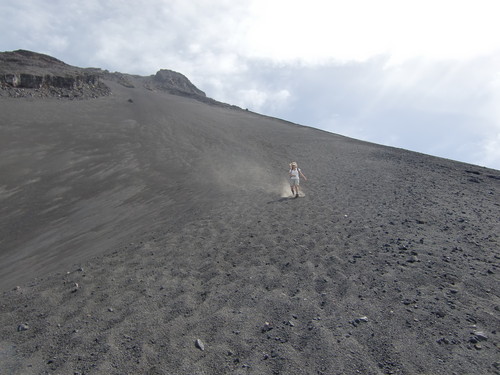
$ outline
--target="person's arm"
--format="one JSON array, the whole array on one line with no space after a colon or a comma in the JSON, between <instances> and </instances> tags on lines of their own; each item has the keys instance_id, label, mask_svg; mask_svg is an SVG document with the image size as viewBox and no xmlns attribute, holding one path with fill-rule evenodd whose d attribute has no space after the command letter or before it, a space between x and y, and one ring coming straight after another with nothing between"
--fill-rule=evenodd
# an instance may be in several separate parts
<instances>
[{"instance_id":1,"label":"person's arm","mask_svg":"<svg viewBox=\"0 0 500 375\"><path fill-rule=\"evenodd\" d=\"M307 179L305 175L300 171L302 170L299 170L300 175L304 178L304 180L308 181L307 180Z\"/></svg>"}]
</instances>

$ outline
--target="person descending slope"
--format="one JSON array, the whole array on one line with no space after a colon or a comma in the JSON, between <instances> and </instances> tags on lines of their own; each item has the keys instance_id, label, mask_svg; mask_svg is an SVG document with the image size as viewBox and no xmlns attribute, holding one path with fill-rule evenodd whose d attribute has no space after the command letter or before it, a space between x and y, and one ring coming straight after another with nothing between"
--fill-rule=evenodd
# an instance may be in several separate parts
<instances>
[{"instance_id":1,"label":"person descending slope","mask_svg":"<svg viewBox=\"0 0 500 375\"><path fill-rule=\"evenodd\" d=\"M291 164L290 162L290 168L289 173L291 192L292 190L292 195L295 195L296 199L299 195L299 191L300 181L299 175L303 177L306 182L307 178L303 175L296 162L292 162Z\"/></svg>"}]
</instances>

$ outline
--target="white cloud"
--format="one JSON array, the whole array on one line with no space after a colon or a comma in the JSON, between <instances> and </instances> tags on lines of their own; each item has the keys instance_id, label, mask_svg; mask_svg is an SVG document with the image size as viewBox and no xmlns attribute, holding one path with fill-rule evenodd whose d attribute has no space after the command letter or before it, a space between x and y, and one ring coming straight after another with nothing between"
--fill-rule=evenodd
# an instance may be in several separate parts
<instances>
[{"instance_id":1,"label":"white cloud","mask_svg":"<svg viewBox=\"0 0 500 375\"><path fill-rule=\"evenodd\" d=\"M241 99L241 103L245 103L244 107L248 108L248 107L255 111L260 111L262 107L266 102L269 96L264 92L254 89L250 89L248 90L239 90L238 93ZM244 104L239 104L242 105Z\"/></svg>"},{"instance_id":2,"label":"white cloud","mask_svg":"<svg viewBox=\"0 0 500 375\"><path fill-rule=\"evenodd\" d=\"M413 60L394 66L387 66L385 59L373 59L365 62L317 67L290 68L287 74L283 74L283 69L274 69L273 74L277 85L287 85L290 95L287 106L280 108L272 108L262 104L265 113L352 137L472 163L484 162L477 157L482 154L490 166L499 168L500 161L492 152L494 146L486 147L490 138L498 135L500 122L494 109L498 109L500 90L493 89L489 83L495 72L495 64L485 63L481 58L465 63L450 61L431 64L421 60Z\"/></svg>"},{"instance_id":3,"label":"white cloud","mask_svg":"<svg viewBox=\"0 0 500 375\"><path fill-rule=\"evenodd\" d=\"M495 136L487 138L483 142L480 146L479 150L476 150L475 155L476 155L475 160L472 161L475 163L484 166L496 166L496 169L500 169L500 131Z\"/></svg>"},{"instance_id":4,"label":"white cloud","mask_svg":"<svg viewBox=\"0 0 500 375\"><path fill-rule=\"evenodd\" d=\"M500 40L496 37L500 31L500 27L496 15L499 7L495 0L481 0L477 1L463 0L380 0L324 1L320 0L300 1L278 1L259 0L251 2L251 14L247 20L248 27L245 41L249 48L249 57L271 58L280 61L290 61L297 60L307 63L324 63L332 60L341 61L364 61L379 54L390 55L393 63L416 57L437 58L468 58L483 54L487 54L500 49Z\"/></svg>"},{"instance_id":5,"label":"white cloud","mask_svg":"<svg viewBox=\"0 0 500 375\"><path fill-rule=\"evenodd\" d=\"M273 112L282 108L286 105L288 100L290 97L290 91L283 89L273 92L273 91L253 89L248 89L246 90L238 90L235 99L237 100L236 104L241 106L241 107L250 109L253 111L260 112L265 108L267 112L271 111Z\"/></svg>"},{"instance_id":6,"label":"white cloud","mask_svg":"<svg viewBox=\"0 0 500 375\"><path fill-rule=\"evenodd\" d=\"M258 59L289 64L328 64L332 62L365 61L379 55L389 56L392 65L416 57L428 59L465 59L500 51L500 25L496 18L496 0L378 0L327 1L319 0L255 0L246 2L197 0L188 2L181 0L134 2L89 0L84 2L72 1L25 0L1 5L5 35L0 41L4 43L13 34L21 35L21 44L40 47L49 52L61 52L64 46L80 59L90 59L94 63L108 63L111 69L121 69L125 65L134 69L134 73L145 74L147 69L154 71L165 64L190 71L192 66L231 75L246 59ZM46 43L63 37L72 42L62 43Z\"/></svg>"}]
</instances>

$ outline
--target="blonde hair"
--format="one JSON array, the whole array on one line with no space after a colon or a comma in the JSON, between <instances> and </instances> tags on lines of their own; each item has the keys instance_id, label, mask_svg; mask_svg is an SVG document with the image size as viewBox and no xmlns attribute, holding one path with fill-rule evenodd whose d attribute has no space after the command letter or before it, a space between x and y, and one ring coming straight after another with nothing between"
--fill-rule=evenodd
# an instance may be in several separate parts
<instances>
[{"instance_id":1,"label":"blonde hair","mask_svg":"<svg viewBox=\"0 0 500 375\"><path fill-rule=\"evenodd\" d=\"M296 162L292 162L289 164L291 170L292 168L292 166L296 166L298 169L298 166Z\"/></svg>"}]
</instances>

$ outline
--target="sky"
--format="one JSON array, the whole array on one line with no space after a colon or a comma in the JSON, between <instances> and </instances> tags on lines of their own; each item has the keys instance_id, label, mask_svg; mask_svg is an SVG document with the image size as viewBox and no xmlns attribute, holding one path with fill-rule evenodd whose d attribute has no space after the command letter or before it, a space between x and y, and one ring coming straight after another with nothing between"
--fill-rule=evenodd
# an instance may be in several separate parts
<instances>
[{"instance_id":1,"label":"sky","mask_svg":"<svg viewBox=\"0 0 500 375\"><path fill-rule=\"evenodd\" d=\"M0 52L24 49L47 54L78 67L94 67L131 74L151 75L162 69L169 69L182 73L211 98L260 113L355 138L500 170L500 21L500 0L247 0L243 1L227 0L0 0Z\"/></svg>"}]
</instances>

